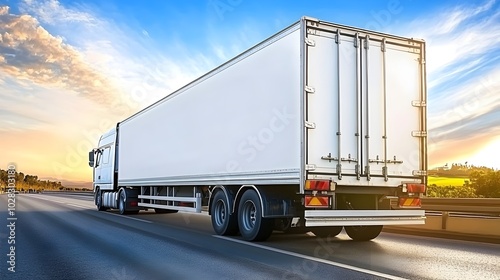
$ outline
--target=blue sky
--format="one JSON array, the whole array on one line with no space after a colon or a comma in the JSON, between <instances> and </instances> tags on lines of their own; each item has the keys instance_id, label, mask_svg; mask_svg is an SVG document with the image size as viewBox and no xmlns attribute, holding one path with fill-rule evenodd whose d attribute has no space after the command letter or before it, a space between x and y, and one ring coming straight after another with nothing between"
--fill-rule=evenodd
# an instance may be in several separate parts
<instances>
[{"instance_id":1,"label":"blue sky","mask_svg":"<svg viewBox=\"0 0 500 280\"><path fill-rule=\"evenodd\" d=\"M100 134L122 119L162 97L307 15L327 21L410 37L423 38L427 43L429 154L431 167L457 162L500 168L500 3L491 0L475 1L425 1L403 0L365 1L260 1L238 0L160 1L82 1L32 0L18 1L4 0L0 5L0 122L0 167L15 162L28 173L67 180L89 180L91 172L86 163L86 155Z\"/></svg>"}]
</instances>

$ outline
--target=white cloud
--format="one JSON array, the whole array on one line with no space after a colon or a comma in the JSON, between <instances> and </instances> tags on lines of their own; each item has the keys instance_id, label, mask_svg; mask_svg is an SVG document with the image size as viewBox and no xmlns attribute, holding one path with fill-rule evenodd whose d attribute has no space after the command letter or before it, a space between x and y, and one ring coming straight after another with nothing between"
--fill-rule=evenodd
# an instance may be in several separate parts
<instances>
[{"instance_id":1,"label":"white cloud","mask_svg":"<svg viewBox=\"0 0 500 280\"><path fill-rule=\"evenodd\" d=\"M424 38L427 43L426 59L429 103L428 116L429 142L431 154L437 157L430 160L441 161L444 154L437 150L449 146L458 147L462 142L470 146L472 142L466 139L487 139L499 133L500 129L498 121L500 106L500 61L498 57L500 50L500 12L495 1L487 1L477 5L468 3L453 7L449 7L443 11L432 13L415 21L404 28L413 36ZM481 146L476 147L468 147L471 153L473 149L479 150ZM487 140L481 140L479 145Z\"/></svg>"},{"instance_id":2,"label":"white cloud","mask_svg":"<svg viewBox=\"0 0 500 280\"><path fill-rule=\"evenodd\" d=\"M20 5L20 11L31 15L35 17L43 23L53 24L73 22L81 23L91 25L97 25L101 22L91 14L87 12L74 9L67 8L61 5L59 1L55 0L44 0L40 1L36 0L24 0L24 3Z\"/></svg>"},{"instance_id":3,"label":"white cloud","mask_svg":"<svg viewBox=\"0 0 500 280\"><path fill-rule=\"evenodd\" d=\"M106 103L113 99L116 92L105 76L100 73L87 64L81 54L72 46L65 43L61 37L52 35L40 25L36 19L29 15L10 15L5 13L0 15L0 20L2 24L0 28L0 68L3 72L0 76L6 75L20 79L30 80L40 85L63 88L72 93L76 93L94 100L99 103Z\"/></svg>"},{"instance_id":4,"label":"white cloud","mask_svg":"<svg viewBox=\"0 0 500 280\"><path fill-rule=\"evenodd\" d=\"M451 110L462 106L456 106L464 103L473 96L473 92L483 94L484 90L482 81L497 74L499 66L495 65L489 73L484 71L486 65L498 63L495 52L500 51L500 31L498 27L500 16L500 12L493 10L494 1L489 1L477 7L472 6L452 8L451 11L433 15L429 18L420 19L412 24L411 32L416 32L427 41L427 56L428 88L430 95L430 103L438 103L440 110ZM498 102L493 95L485 92L482 98L492 106ZM478 110L485 110L490 106L485 106ZM441 120L439 124L446 123L446 120ZM438 115L442 112L433 112Z\"/></svg>"},{"instance_id":5,"label":"white cloud","mask_svg":"<svg viewBox=\"0 0 500 280\"><path fill-rule=\"evenodd\" d=\"M0 6L0 15L7 15L9 12L9 7L7 6Z\"/></svg>"}]
</instances>

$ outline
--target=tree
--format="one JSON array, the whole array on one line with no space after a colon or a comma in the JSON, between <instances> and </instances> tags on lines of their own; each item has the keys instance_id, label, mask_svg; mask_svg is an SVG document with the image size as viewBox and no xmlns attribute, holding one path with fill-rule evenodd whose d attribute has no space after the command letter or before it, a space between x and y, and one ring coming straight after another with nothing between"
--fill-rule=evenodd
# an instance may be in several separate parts
<instances>
[{"instance_id":1,"label":"tree","mask_svg":"<svg viewBox=\"0 0 500 280\"><path fill-rule=\"evenodd\" d=\"M15 177L16 182L20 182L24 181L25 176L24 173L20 172L16 172Z\"/></svg>"},{"instance_id":2,"label":"tree","mask_svg":"<svg viewBox=\"0 0 500 280\"><path fill-rule=\"evenodd\" d=\"M39 180L37 175L26 175L21 172L15 172L14 176L16 188L21 191L23 190L30 189L34 190L35 189L57 189L63 187L61 182L57 182L46 180L45 181ZM0 190L7 190L9 175L7 170L0 169Z\"/></svg>"},{"instance_id":3,"label":"tree","mask_svg":"<svg viewBox=\"0 0 500 280\"><path fill-rule=\"evenodd\" d=\"M480 196L487 197L495 197L500 198L500 171L496 171L489 169L485 169L487 170L481 169L483 170L475 170L471 172L470 176L471 186L476 190L476 194Z\"/></svg>"},{"instance_id":4,"label":"tree","mask_svg":"<svg viewBox=\"0 0 500 280\"><path fill-rule=\"evenodd\" d=\"M38 176L28 175L26 175L24 179L24 181L27 185L32 186L37 185L38 183Z\"/></svg>"}]
</instances>

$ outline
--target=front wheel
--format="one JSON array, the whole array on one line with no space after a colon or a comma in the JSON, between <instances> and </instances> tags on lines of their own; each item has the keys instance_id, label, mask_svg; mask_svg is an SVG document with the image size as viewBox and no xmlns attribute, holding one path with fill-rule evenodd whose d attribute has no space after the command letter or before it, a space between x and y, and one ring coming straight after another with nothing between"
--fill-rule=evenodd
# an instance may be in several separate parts
<instances>
[{"instance_id":1,"label":"front wheel","mask_svg":"<svg viewBox=\"0 0 500 280\"><path fill-rule=\"evenodd\" d=\"M375 238L379 235L382 230L383 226L382 225L378 225L376 226L347 226L346 225L345 230L348 236L355 241L367 241Z\"/></svg>"},{"instance_id":2,"label":"front wheel","mask_svg":"<svg viewBox=\"0 0 500 280\"><path fill-rule=\"evenodd\" d=\"M125 215L127 213L126 210L126 195L125 191L122 190L119 192L118 205L120 215Z\"/></svg>"},{"instance_id":3,"label":"front wheel","mask_svg":"<svg viewBox=\"0 0 500 280\"><path fill-rule=\"evenodd\" d=\"M95 193L95 204L97 208L98 211L103 211L107 210L107 208L103 206L102 199L102 193L100 189L98 189Z\"/></svg>"},{"instance_id":4,"label":"front wheel","mask_svg":"<svg viewBox=\"0 0 500 280\"><path fill-rule=\"evenodd\" d=\"M258 194L253 190L247 190L242 196L239 204L238 213L238 223L240 232L243 238L248 241L262 241L267 239L271 234L273 229L274 223L274 219L262 218L262 208Z\"/></svg>"}]
</instances>

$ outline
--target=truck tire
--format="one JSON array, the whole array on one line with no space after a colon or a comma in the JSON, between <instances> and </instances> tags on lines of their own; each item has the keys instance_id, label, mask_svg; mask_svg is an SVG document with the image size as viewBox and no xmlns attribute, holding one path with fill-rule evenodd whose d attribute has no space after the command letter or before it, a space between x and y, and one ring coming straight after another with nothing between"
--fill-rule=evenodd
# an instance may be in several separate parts
<instances>
[{"instance_id":1,"label":"truck tire","mask_svg":"<svg viewBox=\"0 0 500 280\"><path fill-rule=\"evenodd\" d=\"M214 196L211 208L211 219L213 228L215 232L219 235L236 235L238 232L238 223L236 214L231 214L231 208L228 202L226 195L223 191L217 191Z\"/></svg>"},{"instance_id":2,"label":"truck tire","mask_svg":"<svg viewBox=\"0 0 500 280\"><path fill-rule=\"evenodd\" d=\"M240 232L243 238L248 241L262 241L267 239L272 233L274 224L274 220L272 219L262 217L262 209L260 200L258 194L253 190L246 190L243 194L240 201L238 211L238 223Z\"/></svg>"},{"instance_id":3,"label":"truck tire","mask_svg":"<svg viewBox=\"0 0 500 280\"><path fill-rule=\"evenodd\" d=\"M127 195L126 190L122 188L119 192L118 199L118 207L120 215L137 214L139 213L139 210L128 210L126 204L126 199Z\"/></svg>"},{"instance_id":4,"label":"truck tire","mask_svg":"<svg viewBox=\"0 0 500 280\"><path fill-rule=\"evenodd\" d=\"M95 193L95 204L96 206L98 211L103 211L107 210L107 208L103 206L102 201L102 193L100 189L98 189Z\"/></svg>"},{"instance_id":5,"label":"truck tire","mask_svg":"<svg viewBox=\"0 0 500 280\"><path fill-rule=\"evenodd\" d=\"M343 227L341 226L335 226L331 227L313 227L308 229L318 237L325 238L330 237L334 237L338 235L341 232Z\"/></svg>"},{"instance_id":6,"label":"truck tire","mask_svg":"<svg viewBox=\"0 0 500 280\"><path fill-rule=\"evenodd\" d=\"M355 241L366 241L371 240L375 238L379 235L382 230L383 226L381 225L377 225L379 226L347 226L346 225L345 230L348 236Z\"/></svg>"},{"instance_id":7,"label":"truck tire","mask_svg":"<svg viewBox=\"0 0 500 280\"><path fill-rule=\"evenodd\" d=\"M124 215L127 214L126 207L126 201L125 203L126 197L126 193L124 190L120 190L118 197L118 207L120 215Z\"/></svg>"}]
</instances>

